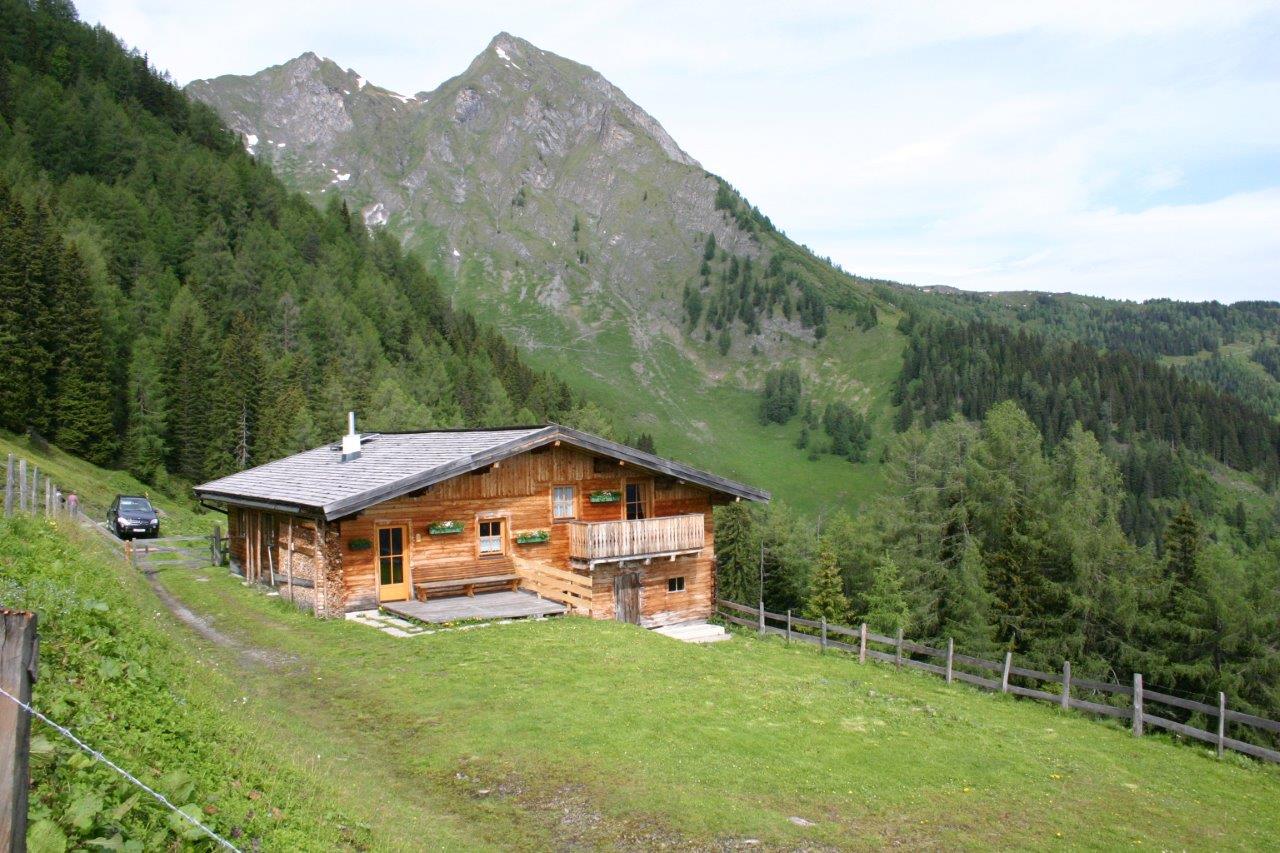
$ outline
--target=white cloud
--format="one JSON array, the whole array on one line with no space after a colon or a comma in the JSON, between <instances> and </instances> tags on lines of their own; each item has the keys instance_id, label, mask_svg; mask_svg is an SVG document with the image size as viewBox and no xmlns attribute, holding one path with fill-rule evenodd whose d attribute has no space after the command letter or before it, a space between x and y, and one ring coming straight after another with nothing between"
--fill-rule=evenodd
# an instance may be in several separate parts
<instances>
[{"instance_id":1,"label":"white cloud","mask_svg":"<svg viewBox=\"0 0 1280 853\"><path fill-rule=\"evenodd\" d=\"M1179 295L1184 298L1277 298L1277 227L1275 190L1280 178L1280 61L1268 36L1280 27L1280 6L1273 2L1194 2L1190 0L946 3L903 0L840 2L568 3L367 3L358 16L334 0L276 3L171 4L160 0L91 0L80 5L83 18L101 21L182 81L225 73L249 73L311 49L396 92L428 90L461 70L502 29L600 70L664 123L685 150L737 185L783 229L853 271L916 282L976 288L1068 289L1119 296Z\"/></svg>"}]
</instances>

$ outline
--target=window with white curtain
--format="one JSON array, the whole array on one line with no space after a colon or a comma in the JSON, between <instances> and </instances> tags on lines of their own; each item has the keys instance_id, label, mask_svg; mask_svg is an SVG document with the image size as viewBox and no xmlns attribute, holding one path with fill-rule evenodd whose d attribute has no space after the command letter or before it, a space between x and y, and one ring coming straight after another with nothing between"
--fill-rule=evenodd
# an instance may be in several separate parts
<instances>
[{"instance_id":1,"label":"window with white curtain","mask_svg":"<svg viewBox=\"0 0 1280 853\"><path fill-rule=\"evenodd\" d=\"M575 490L573 486L556 486L553 490L553 519L571 519L576 516L575 499Z\"/></svg>"}]
</instances>

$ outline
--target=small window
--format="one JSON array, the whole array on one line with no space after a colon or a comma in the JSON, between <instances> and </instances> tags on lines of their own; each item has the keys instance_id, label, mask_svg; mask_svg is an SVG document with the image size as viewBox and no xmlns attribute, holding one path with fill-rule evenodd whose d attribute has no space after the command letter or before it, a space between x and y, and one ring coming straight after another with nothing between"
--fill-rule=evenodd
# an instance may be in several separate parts
<instances>
[{"instance_id":1,"label":"small window","mask_svg":"<svg viewBox=\"0 0 1280 853\"><path fill-rule=\"evenodd\" d=\"M553 519L571 519L576 516L575 501L575 490L573 486L558 486L553 488Z\"/></svg>"},{"instance_id":2,"label":"small window","mask_svg":"<svg viewBox=\"0 0 1280 853\"><path fill-rule=\"evenodd\" d=\"M627 483L625 487L625 517L629 520L642 520L648 517L647 506L647 491L644 483Z\"/></svg>"},{"instance_id":3,"label":"small window","mask_svg":"<svg viewBox=\"0 0 1280 853\"><path fill-rule=\"evenodd\" d=\"M685 591L685 580L684 576L680 576L676 577L668 578L668 592L671 593Z\"/></svg>"},{"instance_id":4,"label":"small window","mask_svg":"<svg viewBox=\"0 0 1280 853\"><path fill-rule=\"evenodd\" d=\"M502 528L502 520L481 520L479 524L479 534L480 538L479 551L481 555L499 554L503 553Z\"/></svg>"}]
</instances>

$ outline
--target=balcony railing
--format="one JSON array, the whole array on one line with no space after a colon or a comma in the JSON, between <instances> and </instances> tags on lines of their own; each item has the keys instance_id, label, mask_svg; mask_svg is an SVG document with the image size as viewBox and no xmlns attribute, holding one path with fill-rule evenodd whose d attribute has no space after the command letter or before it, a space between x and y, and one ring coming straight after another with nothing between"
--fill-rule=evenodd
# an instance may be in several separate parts
<instances>
[{"instance_id":1,"label":"balcony railing","mask_svg":"<svg viewBox=\"0 0 1280 853\"><path fill-rule=\"evenodd\" d=\"M571 522L570 527L570 559L589 563L609 562L693 552L700 550L705 546L705 522L703 514L683 515L636 520L601 522Z\"/></svg>"}]
</instances>

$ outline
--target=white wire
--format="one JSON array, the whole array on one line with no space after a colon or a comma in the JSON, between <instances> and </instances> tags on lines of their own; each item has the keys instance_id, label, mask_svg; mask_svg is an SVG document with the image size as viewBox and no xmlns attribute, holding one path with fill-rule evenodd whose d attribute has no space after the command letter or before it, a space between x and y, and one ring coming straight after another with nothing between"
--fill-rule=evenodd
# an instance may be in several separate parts
<instances>
[{"instance_id":1,"label":"white wire","mask_svg":"<svg viewBox=\"0 0 1280 853\"><path fill-rule=\"evenodd\" d=\"M169 809L205 833L226 849L238 853L242 851L200 821L178 808L164 795L153 789L88 745L69 730L51 719L27 703L0 687L0 694L10 699L20 707L57 731L94 759L106 765L134 785L145 791Z\"/></svg>"}]
</instances>

